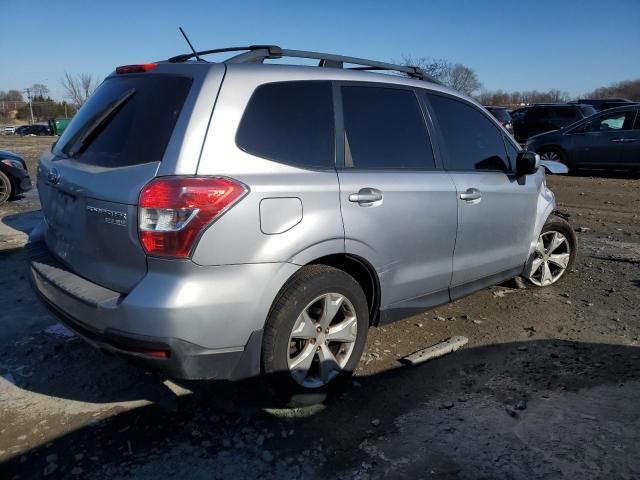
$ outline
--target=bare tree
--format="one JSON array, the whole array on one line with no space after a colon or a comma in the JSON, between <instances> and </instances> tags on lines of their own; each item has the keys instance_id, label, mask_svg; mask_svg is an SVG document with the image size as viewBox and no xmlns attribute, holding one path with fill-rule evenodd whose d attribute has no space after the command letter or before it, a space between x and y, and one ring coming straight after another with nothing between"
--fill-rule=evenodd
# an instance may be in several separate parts
<instances>
[{"instance_id":1,"label":"bare tree","mask_svg":"<svg viewBox=\"0 0 640 480\"><path fill-rule=\"evenodd\" d=\"M45 85L36 83L31 86L31 88L34 97L40 97L43 99L49 96L50 91L48 87Z\"/></svg>"},{"instance_id":2,"label":"bare tree","mask_svg":"<svg viewBox=\"0 0 640 480\"><path fill-rule=\"evenodd\" d=\"M403 56L401 64L418 67L437 80L442 81L447 75L451 67L451 63L444 59L437 59L424 57L416 58L409 56Z\"/></svg>"},{"instance_id":3,"label":"bare tree","mask_svg":"<svg viewBox=\"0 0 640 480\"><path fill-rule=\"evenodd\" d=\"M465 65L459 64L452 65L448 60L423 57L413 59L411 56L403 56L402 64L419 67L432 77L447 86L464 94L469 95L480 88L481 84L477 77L475 71Z\"/></svg>"},{"instance_id":4,"label":"bare tree","mask_svg":"<svg viewBox=\"0 0 640 480\"><path fill-rule=\"evenodd\" d=\"M0 91L0 100L4 101L17 102L22 102L23 98L22 93L18 90L9 90L7 91Z\"/></svg>"},{"instance_id":5,"label":"bare tree","mask_svg":"<svg viewBox=\"0 0 640 480\"><path fill-rule=\"evenodd\" d=\"M466 95L470 95L481 87L481 84L474 70L461 64L454 64L449 70L444 80L444 84L453 89Z\"/></svg>"},{"instance_id":6,"label":"bare tree","mask_svg":"<svg viewBox=\"0 0 640 480\"><path fill-rule=\"evenodd\" d=\"M640 101L640 79L630 80L615 83L607 87L600 87L589 93L585 94L583 98L614 98L618 97L627 98L636 101Z\"/></svg>"},{"instance_id":7,"label":"bare tree","mask_svg":"<svg viewBox=\"0 0 640 480\"><path fill-rule=\"evenodd\" d=\"M68 98L78 109L82 106L96 89L98 85L98 80L94 78L91 74L83 73L74 76L67 72L65 72L65 77L60 81L65 91L65 97Z\"/></svg>"}]
</instances>

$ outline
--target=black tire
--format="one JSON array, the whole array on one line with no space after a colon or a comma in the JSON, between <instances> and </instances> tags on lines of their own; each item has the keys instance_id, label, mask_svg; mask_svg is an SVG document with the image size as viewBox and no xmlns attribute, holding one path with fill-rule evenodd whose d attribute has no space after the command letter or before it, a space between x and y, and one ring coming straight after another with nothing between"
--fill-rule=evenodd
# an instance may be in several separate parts
<instances>
[{"instance_id":1,"label":"black tire","mask_svg":"<svg viewBox=\"0 0 640 480\"><path fill-rule=\"evenodd\" d=\"M555 147L542 147L537 152L541 158L546 154L553 156L555 155L558 158L548 158L551 160L559 162L567 165L567 157L565 153L562 149Z\"/></svg>"},{"instance_id":2,"label":"black tire","mask_svg":"<svg viewBox=\"0 0 640 480\"><path fill-rule=\"evenodd\" d=\"M266 383L279 400L289 406L309 405L323 402L333 393L339 390L352 375L358 364L365 346L369 322L368 305L363 290L353 277L341 270L326 265L311 265L302 268L287 282L278 295L270 311L264 331L262 349L262 370ZM305 387L296 381L289 370L290 338L298 317L309 304L319 297L328 293L337 293L347 298L355 310L357 331L353 349L342 370L325 385L314 388Z\"/></svg>"},{"instance_id":3,"label":"black tire","mask_svg":"<svg viewBox=\"0 0 640 480\"><path fill-rule=\"evenodd\" d=\"M0 204L4 203L11 198L13 189L10 179L2 172L0 172Z\"/></svg>"},{"instance_id":4,"label":"black tire","mask_svg":"<svg viewBox=\"0 0 640 480\"><path fill-rule=\"evenodd\" d=\"M552 232L557 232L563 235L567 242L569 250L569 259L566 267L561 275L552 283L548 285L539 285L531 277L531 269L532 263L537 256L535 250L526 267L527 274L524 277L528 284L533 287L542 288L548 286L555 285L559 282L563 281L573 268L575 263L577 251L577 237L572 227L567 221L560 217L555 215L551 215L543 227L540 235L549 234Z\"/></svg>"}]
</instances>

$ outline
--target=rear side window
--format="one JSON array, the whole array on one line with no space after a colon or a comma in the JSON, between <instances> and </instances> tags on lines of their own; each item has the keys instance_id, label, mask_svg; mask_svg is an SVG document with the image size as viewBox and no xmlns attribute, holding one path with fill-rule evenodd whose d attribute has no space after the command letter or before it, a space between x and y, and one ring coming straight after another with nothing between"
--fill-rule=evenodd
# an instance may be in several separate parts
<instances>
[{"instance_id":1,"label":"rear side window","mask_svg":"<svg viewBox=\"0 0 640 480\"><path fill-rule=\"evenodd\" d=\"M431 144L424 119L415 93L410 90L375 87L346 86L341 88L344 117L345 141L345 168L374 169L435 169L435 164Z\"/></svg>"},{"instance_id":2,"label":"rear side window","mask_svg":"<svg viewBox=\"0 0 640 480\"><path fill-rule=\"evenodd\" d=\"M552 109L552 110L555 117L568 120L581 118L579 112L578 114L577 108L567 107L556 107Z\"/></svg>"},{"instance_id":3,"label":"rear side window","mask_svg":"<svg viewBox=\"0 0 640 480\"><path fill-rule=\"evenodd\" d=\"M144 74L137 76L122 76L112 77L105 80L73 119L57 143L53 153L73 158L79 162L107 167L119 167L161 161L179 115L192 84L192 78L177 76Z\"/></svg>"},{"instance_id":4,"label":"rear side window","mask_svg":"<svg viewBox=\"0 0 640 480\"><path fill-rule=\"evenodd\" d=\"M551 116L550 112L550 108L544 107L531 108L527 113L526 119L529 121L534 120L548 120Z\"/></svg>"},{"instance_id":5,"label":"rear side window","mask_svg":"<svg viewBox=\"0 0 640 480\"><path fill-rule=\"evenodd\" d=\"M430 95L430 102L434 110L439 124L448 158L448 169L465 171L484 170L498 170L506 172L510 170L502 134L493 122L477 109L463 102L439 95Z\"/></svg>"},{"instance_id":6,"label":"rear side window","mask_svg":"<svg viewBox=\"0 0 640 480\"><path fill-rule=\"evenodd\" d=\"M262 85L255 90L244 113L236 137L238 147L250 154L301 168L333 168L335 150L332 93L331 82L283 82Z\"/></svg>"}]
</instances>

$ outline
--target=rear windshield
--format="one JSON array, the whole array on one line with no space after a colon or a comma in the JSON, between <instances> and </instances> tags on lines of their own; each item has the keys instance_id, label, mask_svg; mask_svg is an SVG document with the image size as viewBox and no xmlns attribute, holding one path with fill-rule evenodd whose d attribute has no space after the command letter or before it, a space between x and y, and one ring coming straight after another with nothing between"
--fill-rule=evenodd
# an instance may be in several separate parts
<instances>
[{"instance_id":1,"label":"rear windshield","mask_svg":"<svg viewBox=\"0 0 640 480\"><path fill-rule=\"evenodd\" d=\"M507 122L511 122L511 117L507 110L503 108L488 108L489 112L497 119L501 121Z\"/></svg>"},{"instance_id":2,"label":"rear windshield","mask_svg":"<svg viewBox=\"0 0 640 480\"><path fill-rule=\"evenodd\" d=\"M161 161L174 127L192 83L192 78L177 76L143 74L108 78L104 81L72 120L57 143L53 153L84 163L106 167L119 167Z\"/></svg>"}]
</instances>

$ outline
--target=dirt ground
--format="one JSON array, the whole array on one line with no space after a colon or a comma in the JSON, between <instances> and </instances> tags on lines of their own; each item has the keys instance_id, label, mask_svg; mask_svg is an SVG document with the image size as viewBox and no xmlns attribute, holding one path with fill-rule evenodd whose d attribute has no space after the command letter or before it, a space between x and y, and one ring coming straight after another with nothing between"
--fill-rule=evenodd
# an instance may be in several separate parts
<instances>
[{"instance_id":1,"label":"dirt ground","mask_svg":"<svg viewBox=\"0 0 640 480\"><path fill-rule=\"evenodd\" d=\"M553 288L536 289L502 285L392 325L370 330L367 348L352 385L328 405L292 410L274 408L254 382L233 385L222 383L173 383L100 353L74 337L67 337L32 294L26 278L26 259L22 248L28 231L39 218L37 197L34 193L0 208L0 333L0 479L62 478L123 479L190 478L339 479L416 478L455 479L640 479L640 179L626 175L610 175L606 178L585 176L552 177L548 180L558 199L558 208L571 214L571 222L579 233L579 254L574 272ZM466 335L470 342L460 351L416 367L402 366L396 359L454 335ZM35 178L35 158L50 145L51 139L0 137L0 147L24 154Z\"/></svg>"}]
</instances>

